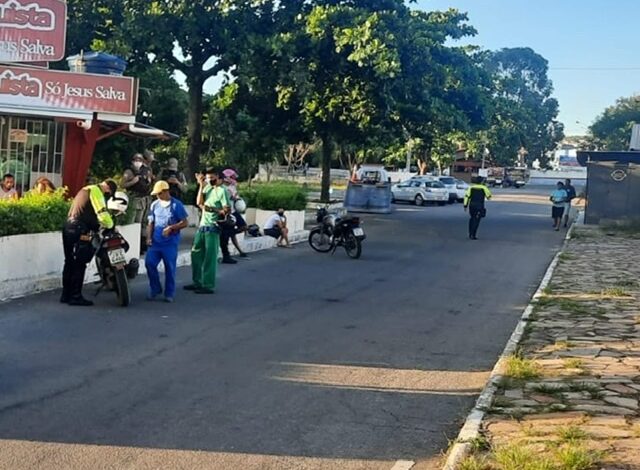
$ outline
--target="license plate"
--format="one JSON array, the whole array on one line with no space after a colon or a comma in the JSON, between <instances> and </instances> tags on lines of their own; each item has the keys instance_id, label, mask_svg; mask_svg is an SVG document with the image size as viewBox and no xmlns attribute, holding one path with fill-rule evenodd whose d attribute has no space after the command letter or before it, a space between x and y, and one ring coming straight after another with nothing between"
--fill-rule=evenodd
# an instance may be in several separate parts
<instances>
[{"instance_id":1,"label":"license plate","mask_svg":"<svg viewBox=\"0 0 640 470\"><path fill-rule=\"evenodd\" d=\"M121 248L113 250L112 250L108 252L108 256L110 261L112 265L117 265L126 263L125 251Z\"/></svg>"},{"instance_id":2,"label":"license plate","mask_svg":"<svg viewBox=\"0 0 640 470\"><path fill-rule=\"evenodd\" d=\"M360 236L364 236L364 230L361 228L354 228L353 231L354 235L358 237Z\"/></svg>"}]
</instances>

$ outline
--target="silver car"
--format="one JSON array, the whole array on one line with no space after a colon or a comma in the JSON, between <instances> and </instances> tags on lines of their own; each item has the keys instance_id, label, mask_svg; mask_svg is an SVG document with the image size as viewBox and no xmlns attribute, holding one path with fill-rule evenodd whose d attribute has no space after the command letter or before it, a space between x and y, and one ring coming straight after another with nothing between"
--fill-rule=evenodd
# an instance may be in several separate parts
<instances>
[{"instance_id":1,"label":"silver car","mask_svg":"<svg viewBox=\"0 0 640 470\"><path fill-rule=\"evenodd\" d=\"M449 199L449 192L442 183L432 178L414 178L397 184L392 187L392 198L393 202L400 201L412 202L418 206L422 206L426 202L436 203L440 205L446 204Z\"/></svg>"}]
</instances>

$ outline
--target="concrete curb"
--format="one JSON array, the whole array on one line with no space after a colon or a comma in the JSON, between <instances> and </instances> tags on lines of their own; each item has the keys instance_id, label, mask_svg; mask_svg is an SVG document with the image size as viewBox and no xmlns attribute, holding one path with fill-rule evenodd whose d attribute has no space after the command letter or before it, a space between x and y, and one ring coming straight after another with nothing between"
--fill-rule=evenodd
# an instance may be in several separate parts
<instances>
[{"instance_id":1,"label":"concrete curb","mask_svg":"<svg viewBox=\"0 0 640 470\"><path fill-rule=\"evenodd\" d=\"M455 470L470 453L472 441L479 436L482 423L487 412L490 408L500 381L504 373L505 362L509 356L515 353L520 342L535 306L535 302L542 296L545 289L549 285L559 261L561 255L565 251L578 220L583 220L583 212L580 212L568 231L562 246L551 262L538 288L523 313L521 319L516 327L495 366L484 389L466 420L454 444L450 449L443 470Z\"/></svg>"}]
</instances>

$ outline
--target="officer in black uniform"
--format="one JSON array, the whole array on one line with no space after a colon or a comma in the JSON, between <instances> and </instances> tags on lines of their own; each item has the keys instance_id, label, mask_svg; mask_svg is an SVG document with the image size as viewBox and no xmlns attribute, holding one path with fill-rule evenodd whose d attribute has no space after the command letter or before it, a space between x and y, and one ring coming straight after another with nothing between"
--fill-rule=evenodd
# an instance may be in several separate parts
<instances>
[{"instance_id":1,"label":"officer in black uniform","mask_svg":"<svg viewBox=\"0 0 640 470\"><path fill-rule=\"evenodd\" d=\"M474 177L471 184L465 193L464 202L464 207L465 211L469 209L470 218L469 223L469 238L473 240L477 240L477 232L482 218L486 216L485 200L491 199L492 195L489 189L485 186L481 177Z\"/></svg>"},{"instance_id":2,"label":"officer in black uniform","mask_svg":"<svg viewBox=\"0 0 640 470\"><path fill-rule=\"evenodd\" d=\"M93 302L84 298L82 292L86 267L95 254L95 249L92 244L92 235L101 228L114 229L114 222L107 208L107 200L113 196L117 189L116 183L110 179L97 185L90 185L81 189L74 199L68 214L67 220L63 228L63 243L65 259L63 273L63 291L59 302L74 306L92 306Z\"/></svg>"}]
</instances>

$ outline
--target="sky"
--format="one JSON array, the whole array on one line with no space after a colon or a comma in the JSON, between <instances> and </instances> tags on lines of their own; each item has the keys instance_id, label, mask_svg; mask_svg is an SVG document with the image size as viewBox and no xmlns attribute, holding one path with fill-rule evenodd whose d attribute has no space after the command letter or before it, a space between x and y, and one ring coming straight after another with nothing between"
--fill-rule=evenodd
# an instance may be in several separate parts
<instances>
[{"instance_id":1,"label":"sky","mask_svg":"<svg viewBox=\"0 0 640 470\"><path fill-rule=\"evenodd\" d=\"M565 124L565 135L585 134L588 127L606 107L613 105L618 98L640 93L640 42L638 36L640 13L640 0L419 0L416 7L425 10L440 10L454 8L469 14L469 23L478 30L478 34L467 42L492 50L508 47L530 47L549 61L549 76L554 84L554 96L558 99L560 106L559 120Z\"/></svg>"},{"instance_id":2,"label":"sky","mask_svg":"<svg viewBox=\"0 0 640 470\"><path fill-rule=\"evenodd\" d=\"M478 35L463 42L494 50L509 47L530 47L549 61L549 76L554 84L554 96L558 99L560 106L559 120L565 124L565 135L586 135L588 127L606 107L613 105L618 98L640 93L640 46L637 33L640 19L640 0L419 0L412 6L425 10L443 10L454 8L469 14L469 23L477 29ZM220 86L221 79L217 76L206 84L205 91L212 93Z\"/></svg>"}]
</instances>

